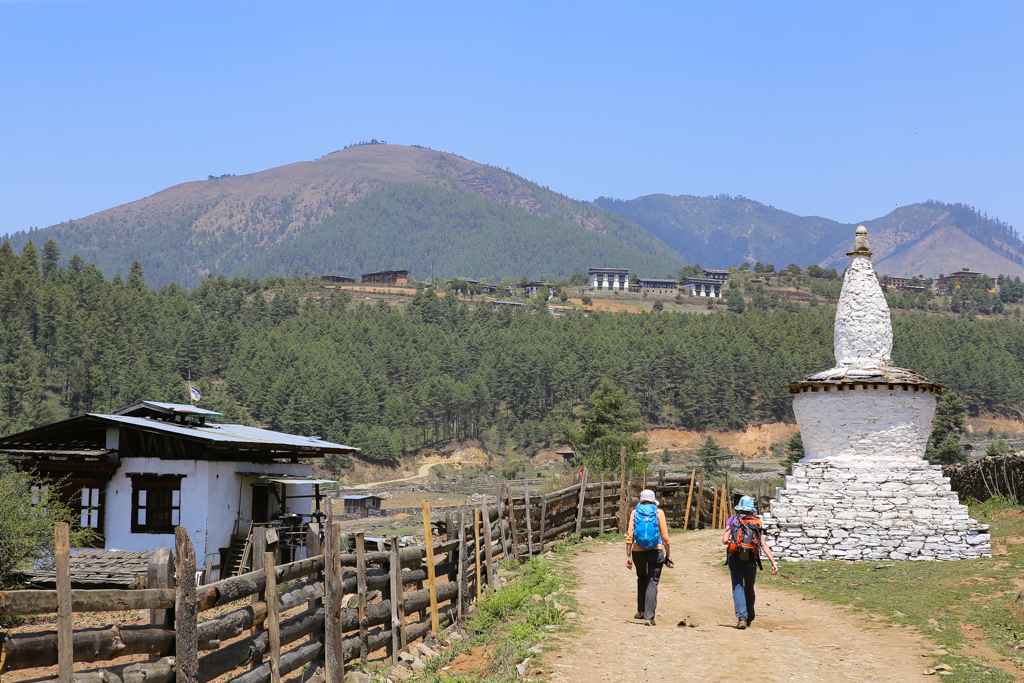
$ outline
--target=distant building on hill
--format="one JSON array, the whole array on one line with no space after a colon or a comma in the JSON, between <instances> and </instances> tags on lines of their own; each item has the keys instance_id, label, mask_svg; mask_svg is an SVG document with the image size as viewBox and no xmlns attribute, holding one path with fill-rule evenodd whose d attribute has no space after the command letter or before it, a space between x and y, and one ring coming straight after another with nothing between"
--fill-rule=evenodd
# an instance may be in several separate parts
<instances>
[{"instance_id":1,"label":"distant building on hill","mask_svg":"<svg viewBox=\"0 0 1024 683\"><path fill-rule=\"evenodd\" d=\"M506 307L515 309L525 307L528 305L522 302L516 302L495 300L491 302L492 307L495 311L500 308Z\"/></svg>"},{"instance_id":2,"label":"distant building on hill","mask_svg":"<svg viewBox=\"0 0 1024 683\"><path fill-rule=\"evenodd\" d=\"M590 268L588 272L591 281L590 290L607 290L626 291L629 287L629 283L630 269L609 268L601 267L599 268Z\"/></svg>"},{"instance_id":3,"label":"distant building on hill","mask_svg":"<svg viewBox=\"0 0 1024 683\"><path fill-rule=\"evenodd\" d=\"M336 275L324 275L320 278L324 283L331 284L354 284L357 282L355 278L346 276Z\"/></svg>"},{"instance_id":4,"label":"distant building on hill","mask_svg":"<svg viewBox=\"0 0 1024 683\"><path fill-rule=\"evenodd\" d=\"M637 287L641 291L645 290L665 293L676 291L679 284L678 280L674 279L644 278L638 278Z\"/></svg>"},{"instance_id":5,"label":"distant building on hill","mask_svg":"<svg viewBox=\"0 0 1024 683\"><path fill-rule=\"evenodd\" d=\"M698 278L688 277L683 279L679 286L680 291L686 292L692 296L696 296L718 298L722 298L722 292L723 282L719 280L707 278Z\"/></svg>"},{"instance_id":6,"label":"distant building on hill","mask_svg":"<svg viewBox=\"0 0 1024 683\"><path fill-rule=\"evenodd\" d=\"M995 291L996 285L996 279L976 271L971 271L965 266L962 270L940 278L937 280L936 285L938 289L954 290L962 285L963 281L969 278L976 279L986 279L990 282L988 287L989 291Z\"/></svg>"},{"instance_id":7,"label":"distant building on hill","mask_svg":"<svg viewBox=\"0 0 1024 683\"><path fill-rule=\"evenodd\" d=\"M381 503L383 499L377 496L370 494L356 494L343 497L344 511L347 514L361 514L365 517L380 511Z\"/></svg>"},{"instance_id":8,"label":"distant building on hill","mask_svg":"<svg viewBox=\"0 0 1024 683\"><path fill-rule=\"evenodd\" d=\"M704 278L706 279L713 280L724 283L729 281L729 271L727 270L704 269Z\"/></svg>"},{"instance_id":9,"label":"distant building on hill","mask_svg":"<svg viewBox=\"0 0 1024 683\"><path fill-rule=\"evenodd\" d=\"M549 291L548 300L554 298L554 289L551 284L543 282L522 282L516 284L516 289L521 291L525 295L536 296L541 287L546 287Z\"/></svg>"},{"instance_id":10,"label":"distant building on hill","mask_svg":"<svg viewBox=\"0 0 1024 683\"><path fill-rule=\"evenodd\" d=\"M386 270L370 273L365 273L361 275L361 281L365 284L408 284L409 270Z\"/></svg>"},{"instance_id":11,"label":"distant building on hill","mask_svg":"<svg viewBox=\"0 0 1024 683\"><path fill-rule=\"evenodd\" d=\"M462 278L468 285L477 287L482 294L494 294L497 290L497 285L491 284L471 278ZM446 281L450 284L454 283L454 280L458 278Z\"/></svg>"}]
</instances>

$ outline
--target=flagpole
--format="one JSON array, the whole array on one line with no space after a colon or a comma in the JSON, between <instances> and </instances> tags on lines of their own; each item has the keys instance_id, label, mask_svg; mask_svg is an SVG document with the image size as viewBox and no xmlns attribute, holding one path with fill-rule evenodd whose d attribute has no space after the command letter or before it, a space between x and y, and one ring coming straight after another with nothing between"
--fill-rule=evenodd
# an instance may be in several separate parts
<instances>
[{"instance_id":1,"label":"flagpole","mask_svg":"<svg viewBox=\"0 0 1024 683\"><path fill-rule=\"evenodd\" d=\"M194 401L192 397L192 391L191 376L190 369L189 367L188 373L189 395L190 401L190 405L194 406Z\"/></svg>"}]
</instances>

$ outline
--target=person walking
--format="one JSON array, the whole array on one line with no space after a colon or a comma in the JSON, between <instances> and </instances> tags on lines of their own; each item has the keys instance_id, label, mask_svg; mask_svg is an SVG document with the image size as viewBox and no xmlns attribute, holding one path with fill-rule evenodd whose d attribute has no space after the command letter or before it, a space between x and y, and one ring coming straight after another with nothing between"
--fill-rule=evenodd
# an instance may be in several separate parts
<instances>
[{"instance_id":1,"label":"person walking","mask_svg":"<svg viewBox=\"0 0 1024 683\"><path fill-rule=\"evenodd\" d=\"M760 519L758 518L754 500L751 496L742 496L735 510L737 514L728 518L722 540L723 545L729 546L726 562L730 570L733 597L738 629L745 629L751 625L755 618L755 597L754 586L757 572L760 565L760 552L764 553L771 563L773 575L778 575L778 566L766 541Z\"/></svg>"},{"instance_id":2,"label":"person walking","mask_svg":"<svg viewBox=\"0 0 1024 683\"><path fill-rule=\"evenodd\" d=\"M665 512L660 510L653 491L648 488L641 492L639 502L629 518L626 542L627 558L626 566L628 570L635 566L637 577L637 612L634 619L644 619L645 625L654 626L657 603L658 586L663 565L667 563L671 568L670 550Z\"/></svg>"}]
</instances>

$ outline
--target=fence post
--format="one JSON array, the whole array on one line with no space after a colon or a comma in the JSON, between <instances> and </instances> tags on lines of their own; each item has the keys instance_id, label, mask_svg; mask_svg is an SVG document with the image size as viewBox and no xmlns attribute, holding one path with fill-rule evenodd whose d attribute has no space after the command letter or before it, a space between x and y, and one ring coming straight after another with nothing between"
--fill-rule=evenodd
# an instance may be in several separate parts
<instances>
[{"instance_id":1,"label":"fence post","mask_svg":"<svg viewBox=\"0 0 1024 683\"><path fill-rule=\"evenodd\" d=\"M147 569L147 587L151 589L168 589L173 587L174 575L174 562L172 550L168 548L157 548L154 552L149 561ZM173 624L173 610L158 609L160 610L150 610L150 624L169 627ZM159 659L160 654L154 654L153 659Z\"/></svg>"},{"instance_id":2,"label":"fence post","mask_svg":"<svg viewBox=\"0 0 1024 683\"><path fill-rule=\"evenodd\" d=\"M547 506L548 501L546 497L542 492L541 497L541 501L539 539L539 552L544 553L545 538L547 523L546 524Z\"/></svg>"},{"instance_id":3,"label":"fence post","mask_svg":"<svg viewBox=\"0 0 1024 683\"><path fill-rule=\"evenodd\" d=\"M475 556L476 580L475 594L477 601L482 592L482 551L481 546L480 509L474 508L474 534Z\"/></svg>"},{"instance_id":4,"label":"fence post","mask_svg":"<svg viewBox=\"0 0 1024 683\"><path fill-rule=\"evenodd\" d=\"M717 483L712 486L712 499L713 497L711 508L711 529L718 529L719 500L719 489Z\"/></svg>"},{"instance_id":5,"label":"fence post","mask_svg":"<svg viewBox=\"0 0 1024 683\"><path fill-rule=\"evenodd\" d=\"M265 589L267 609L267 618L269 635L270 677L271 683L280 683L280 618L276 577L276 558L275 553L265 552L264 564L265 568Z\"/></svg>"},{"instance_id":6,"label":"fence post","mask_svg":"<svg viewBox=\"0 0 1024 683\"><path fill-rule=\"evenodd\" d=\"M70 571L70 528L67 522L57 522L54 527L55 539L55 562L58 611L57 625L58 645L58 675L59 683L71 683L73 675L73 646L72 593Z\"/></svg>"},{"instance_id":7,"label":"fence post","mask_svg":"<svg viewBox=\"0 0 1024 683\"><path fill-rule=\"evenodd\" d=\"M533 557L534 553L532 535L532 531L530 495L528 483L524 483L524 497L525 501L524 513L526 522L527 544L529 557Z\"/></svg>"},{"instance_id":8,"label":"fence post","mask_svg":"<svg viewBox=\"0 0 1024 683\"><path fill-rule=\"evenodd\" d=\"M499 486L497 504L497 524L502 551L504 557L510 557L508 545L506 540L505 513L505 505L501 493L500 484Z\"/></svg>"},{"instance_id":9,"label":"fence post","mask_svg":"<svg viewBox=\"0 0 1024 683\"><path fill-rule=\"evenodd\" d=\"M321 555L321 546L319 533L320 525L316 522L311 522L307 525L306 532L306 553L307 557L313 557ZM310 599L306 607L310 610L314 610L318 608L321 602L319 599ZM321 583L323 583L326 593L328 586L325 572L318 572ZM315 640L317 633L312 633L309 637L310 641ZM327 566L327 562L325 560L325 570Z\"/></svg>"},{"instance_id":10,"label":"fence post","mask_svg":"<svg viewBox=\"0 0 1024 683\"><path fill-rule=\"evenodd\" d=\"M398 612L398 585L401 581L400 576L401 571L398 548L398 536L391 536L391 549L389 565L391 628L391 643L392 665L398 665L400 660L399 656L401 651L399 639L400 622Z\"/></svg>"},{"instance_id":11,"label":"fence post","mask_svg":"<svg viewBox=\"0 0 1024 683\"><path fill-rule=\"evenodd\" d=\"M576 535L580 535L582 528L582 520L583 520L586 491L589 475L589 469L585 467L581 479L576 524Z\"/></svg>"},{"instance_id":12,"label":"fence post","mask_svg":"<svg viewBox=\"0 0 1024 683\"><path fill-rule=\"evenodd\" d=\"M730 474L728 470L726 471L725 490L725 496L723 512L720 528L725 528L732 506L732 497L730 481Z\"/></svg>"},{"instance_id":13,"label":"fence post","mask_svg":"<svg viewBox=\"0 0 1024 683\"><path fill-rule=\"evenodd\" d=\"M197 633L198 609L196 598L195 573L196 560L193 545L185 528L178 525L175 529L175 552L177 581L175 611L175 630L177 683L198 683Z\"/></svg>"},{"instance_id":14,"label":"fence post","mask_svg":"<svg viewBox=\"0 0 1024 683\"><path fill-rule=\"evenodd\" d=\"M492 550L492 543L491 524L486 503L481 503L481 514L484 518L484 532L485 554L487 570L488 584L489 588L493 590L497 588L497 582L494 574L494 570Z\"/></svg>"},{"instance_id":15,"label":"fence post","mask_svg":"<svg viewBox=\"0 0 1024 683\"><path fill-rule=\"evenodd\" d=\"M605 490L604 486L605 482L605 475L602 471L600 485L599 522L599 536L604 535L605 500Z\"/></svg>"},{"instance_id":16,"label":"fence post","mask_svg":"<svg viewBox=\"0 0 1024 683\"><path fill-rule=\"evenodd\" d=\"M508 514L513 546L513 556L518 562L519 558L519 546L516 522L514 512L514 504L511 495L507 486L505 488L505 495L507 502Z\"/></svg>"},{"instance_id":17,"label":"fence post","mask_svg":"<svg viewBox=\"0 0 1024 683\"><path fill-rule=\"evenodd\" d=\"M468 589L466 583L467 561L466 554L466 539L464 519L464 510L460 507L458 514L458 550L457 573L458 571L457 584L458 591L457 596L458 600L457 617L461 624L466 612L465 605Z\"/></svg>"},{"instance_id":18,"label":"fence post","mask_svg":"<svg viewBox=\"0 0 1024 683\"><path fill-rule=\"evenodd\" d=\"M340 556L340 523L333 521L333 500L328 498L324 539L324 657L326 678L329 683L342 683L344 679L344 650L342 644L342 630L340 618L341 599L343 592L343 579L341 575Z\"/></svg>"},{"instance_id":19,"label":"fence post","mask_svg":"<svg viewBox=\"0 0 1024 683\"><path fill-rule=\"evenodd\" d=\"M428 579L428 586L430 599L431 621L432 632L438 633L439 629L439 619L437 603L435 565L432 530L430 515L430 507L428 501L424 500L422 501L424 524L424 539L426 548L426 552Z\"/></svg>"},{"instance_id":20,"label":"fence post","mask_svg":"<svg viewBox=\"0 0 1024 683\"><path fill-rule=\"evenodd\" d=\"M694 468L691 472L691 478L688 487L688 491L686 507L684 519L684 530L689 529L689 523L691 506L696 476L696 471Z\"/></svg>"},{"instance_id":21,"label":"fence post","mask_svg":"<svg viewBox=\"0 0 1024 683\"><path fill-rule=\"evenodd\" d=\"M702 468L701 472L700 483L698 494L696 517L694 527L695 531L698 528L701 522L701 512L704 504L705 476L705 472Z\"/></svg>"},{"instance_id":22,"label":"fence post","mask_svg":"<svg viewBox=\"0 0 1024 683\"><path fill-rule=\"evenodd\" d=\"M627 529L627 515L628 511L626 499L626 483L625 479L626 461L626 448L624 444L621 448L620 477L619 525L620 523L619 532L626 535Z\"/></svg>"},{"instance_id":23,"label":"fence post","mask_svg":"<svg viewBox=\"0 0 1024 683\"><path fill-rule=\"evenodd\" d=\"M392 536L392 543L393 550L392 557L392 561L395 566L395 574L396 578L395 585L392 591L392 597L397 611L399 642L400 650L405 651L407 647L405 628L404 583L402 576L402 568L397 536Z\"/></svg>"},{"instance_id":24,"label":"fence post","mask_svg":"<svg viewBox=\"0 0 1024 683\"><path fill-rule=\"evenodd\" d=\"M360 651L361 660L366 661L368 654L368 630L366 622L366 603L367 595L364 536L364 532L358 532L355 537L356 549L356 559L359 627Z\"/></svg>"},{"instance_id":25,"label":"fence post","mask_svg":"<svg viewBox=\"0 0 1024 683\"><path fill-rule=\"evenodd\" d=\"M252 532L252 571L255 572L265 568L266 536L266 527L253 527ZM262 655L254 655L250 665L250 669L255 669L262 665ZM262 591L253 595L251 600L252 605L265 600L265 593ZM264 625L260 622L254 622L250 633L254 635L263 630Z\"/></svg>"}]
</instances>

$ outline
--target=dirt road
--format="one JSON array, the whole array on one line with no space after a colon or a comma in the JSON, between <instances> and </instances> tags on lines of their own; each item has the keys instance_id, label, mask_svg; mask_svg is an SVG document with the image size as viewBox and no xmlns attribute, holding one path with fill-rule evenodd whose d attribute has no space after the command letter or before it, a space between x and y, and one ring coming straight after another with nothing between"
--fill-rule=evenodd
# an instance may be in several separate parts
<instances>
[{"instance_id":1,"label":"dirt road","mask_svg":"<svg viewBox=\"0 0 1024 683\"><path fill-rule=\"evenodd\" d=\"M425 478L429 472L430 468L441 463L429 463L421 465L416 475L409 477L383 481L373 482L363 484L355 485L354 488L367 488L387 484L391 484L414 480L421 478Z\"/></svg>"},{"instance_id":2,"label":"dirt road","mask_svg":"<svg viewBox=\"0 0 1024 683\"><path fill-rule=\"evenodd\" d=\"M703 531L673 536L675 569L662 571L656 627L647 627L631 618L635 612L635 574L625 569L625 553L622 544L593 544L577 554L580 585L575 593L580 605L582 632L564 636L560 650L544 654L543 663L554 671L552 680L561 683L700 681L875 681L887 683L924 680L922 672L933 660L922 656L936 647L914 630L885 626L852 611L777 589L758 579L756 620L752 629L736 630L728 575L719 570L723 555L719 532ZM683 618L697 627L677 627Z\"/></svg>"}]
</instances>

